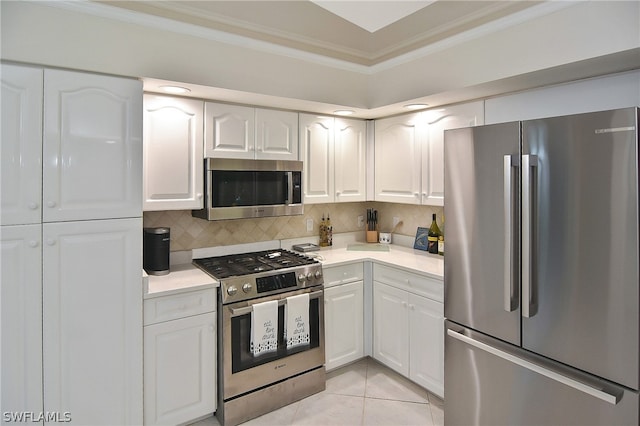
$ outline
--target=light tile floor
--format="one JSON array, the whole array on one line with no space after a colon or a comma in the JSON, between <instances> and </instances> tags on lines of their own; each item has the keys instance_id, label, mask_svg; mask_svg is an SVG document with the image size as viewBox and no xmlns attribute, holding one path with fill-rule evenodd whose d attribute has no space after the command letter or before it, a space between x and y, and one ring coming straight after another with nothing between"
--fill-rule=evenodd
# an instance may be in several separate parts
<instances>
[{"instance_id":1,"label":"light tile floor","mask_svg":"<svg viewBox=\"0 0 640 426\"><path fill-rule=\"evenodd\" d=\"M363 425L398 426L403 425L444 426L444 407L443 400L370 358L367 358L328 373L327 378L326 390L242 424L248 426L318 425L323 426L344 425L348 426ZM220 426L213 416L193 424L193 426Z\"/></svg>"}]
</instances>

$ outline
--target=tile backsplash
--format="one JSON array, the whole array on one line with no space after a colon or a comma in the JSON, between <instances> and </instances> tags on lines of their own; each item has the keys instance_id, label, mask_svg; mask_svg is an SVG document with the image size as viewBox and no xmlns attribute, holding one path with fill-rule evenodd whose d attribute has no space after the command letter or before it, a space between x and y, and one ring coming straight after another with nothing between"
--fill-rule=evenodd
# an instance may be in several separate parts
<instances>
[{"instance_id":1,"label":"tile backsplash","mask_svg":"<svg viewBox=\"0 0 640 426\"><path fill-rule=\"evenodd\" d=\"M366 219L366 209L373 208L378 210L380 232L391 232L394 216L401 220L394 233L414 237L417 227L428 227L431 222L432 212L437 214L440 227L444 208L432 206L418 206L403 204L375 202L361 202L356 203L310 204L305 205L303 215L266 218L208 221L190 216L192 211L168 211L144 212L143 223L145 227L169 227L171 231L171 251L178 251L272 240L289 239L318 235L320 222L324 213L330 216L334 234L347 232L364 231L364 227L359 228L357 219L360 214ZM313 231L307 231L307 219L313 219Z\"/></svg>"}]
</instances>

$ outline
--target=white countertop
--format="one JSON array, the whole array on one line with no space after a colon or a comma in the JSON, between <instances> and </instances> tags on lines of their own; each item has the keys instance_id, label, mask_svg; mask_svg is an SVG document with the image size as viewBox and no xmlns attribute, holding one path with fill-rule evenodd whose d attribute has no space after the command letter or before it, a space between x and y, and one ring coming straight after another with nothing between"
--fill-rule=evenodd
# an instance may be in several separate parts
<instances>
[{"instance_id":1,"label":"white countertop","mask_svg":"<svg viewBox=\"0 0 640 426\"><path fill-rule=\"evenodd\" d=\"M391 244L388 251L361 251L349 250L346 248L322 248L318 251L304 253L312 257L319 254L323 266L330 266L350 263L362 261L373 261L404 269L410 272L420 273L437 279L442 280L444 275L444 258L440 256L402 246Z\"/></svg>"},{"instance_id":2,"label":"white countertop","mask_svg":"<svg viewBox=\"0 0 640 426\"><path fill-rule=\"evenodd\" d=\"M219 287L219 282L192 264L171 265L169 274L160 276L154 275L150 275L146 278L144 296L145 299L167 295L191 290L195 290L209 287L210 288Z\"/></svg>"},{"instance_id":3,"label":"white countertop","mask_svg":"<svg viewBox=\"0 0 640 426\"><path fill-rule=\"evenodd\" d=\"M364 261L372 261L442 280L444 273L444 258L433 254L399 245L391 244L388 251L350 250L346 247L336 248L330 247L322 248L318 251L304 253L312 257L319 256L318 260L326 267ZM143 270L144 280L144 298L146 299L210 287L211 288L219 287L219 282L191 263L171 265L169 274L161 276L147 275ZM366 246L366 242L358 245Z\"/></svg>"}]
</instances>

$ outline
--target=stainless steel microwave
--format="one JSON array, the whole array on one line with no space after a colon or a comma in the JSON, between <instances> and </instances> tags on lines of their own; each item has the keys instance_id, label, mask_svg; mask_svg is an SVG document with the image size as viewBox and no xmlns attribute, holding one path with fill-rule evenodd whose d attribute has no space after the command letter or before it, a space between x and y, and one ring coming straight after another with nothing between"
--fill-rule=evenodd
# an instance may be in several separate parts
<instances>
[{"instance_id":1,"label":"stainless steel microwave","mask_svg":"<svg viewBox=\"0 0 640 426\"><path fill-rule=\"evenodd\" d=\"M298 215L303 214L302 191L302 161L257 160L206 158L205 163L204 189L205 195L203 210L192 210L192 216L210 220L217 220L277 216Z\"/></svg>"}]
</instances>

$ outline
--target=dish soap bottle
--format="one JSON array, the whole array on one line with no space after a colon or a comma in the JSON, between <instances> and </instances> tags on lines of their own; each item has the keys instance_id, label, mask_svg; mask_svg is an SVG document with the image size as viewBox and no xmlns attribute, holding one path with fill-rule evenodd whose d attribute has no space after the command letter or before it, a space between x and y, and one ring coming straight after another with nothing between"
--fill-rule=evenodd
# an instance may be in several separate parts
<instances>
[{"instance_id":1,"label":"dish soap bottle","mask_svg":"<svg viewBox=\"0 0 640 426\"><path fill-rule=\"evenodd\" d=\"M437 224L436 219L436 215L435 212L432 216L432 222L429 228L427 237L428 243L427 248L428 246L428 252L434 254L438 254L438 240L440 236L440 230Z\"/></svg>"}]
</instances>

